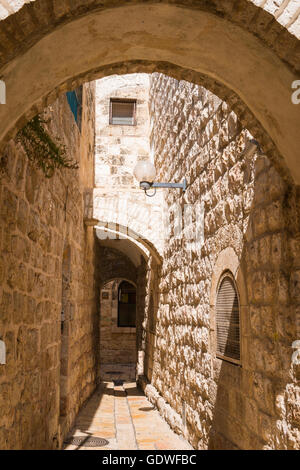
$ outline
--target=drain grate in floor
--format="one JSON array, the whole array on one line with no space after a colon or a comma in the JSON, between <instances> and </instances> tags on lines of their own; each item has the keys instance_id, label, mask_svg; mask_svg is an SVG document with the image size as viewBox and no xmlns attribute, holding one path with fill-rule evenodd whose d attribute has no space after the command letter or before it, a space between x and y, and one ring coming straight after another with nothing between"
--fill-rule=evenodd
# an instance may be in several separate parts
<instances>
[{"instance_id":1,"label":"drain grate in floor","mask_svg":"<svg viewBox=\"0 0 300 470\"><path fill-rule=\"evenodd\" d=\"M102 447L108 445L109 441L105 440L107 439L90 436L74 436L64 442L65 444L83 447Z\"/></svg>"}]
</instances>

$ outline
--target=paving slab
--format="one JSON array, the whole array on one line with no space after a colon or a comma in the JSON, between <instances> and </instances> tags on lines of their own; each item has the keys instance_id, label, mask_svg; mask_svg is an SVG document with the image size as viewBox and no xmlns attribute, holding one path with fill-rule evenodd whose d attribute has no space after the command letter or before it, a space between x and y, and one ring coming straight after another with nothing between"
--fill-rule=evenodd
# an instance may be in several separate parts
<instances>
[{"instance_id":1,"label":"paving slab","mask_svg":"<svg viewBox=\"0 0 300 470\"><path fill-rule=\"evenodd\" d=\"M108 443L97 447L87 447L83 443L78 445L66 444L64 450L188 450L192 449L189 443L173 432L154 407L148 400L142 391L138 389L135 383L131 382L116 386L112 383L102 383L94 394L80 411L73 427L67 438L82 436L91 438L104 438Z\"/></svg>"}]
</instances>

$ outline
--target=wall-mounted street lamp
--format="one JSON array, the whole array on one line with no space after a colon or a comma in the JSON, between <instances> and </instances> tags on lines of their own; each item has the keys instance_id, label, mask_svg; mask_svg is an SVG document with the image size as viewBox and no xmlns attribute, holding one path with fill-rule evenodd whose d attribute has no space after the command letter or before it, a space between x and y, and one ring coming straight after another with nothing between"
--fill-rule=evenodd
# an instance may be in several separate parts
<instances>
[{"instance_id":1,"label":"wall-mounted street lamp","mask_svg":"<svg viewBox=\"0 0 300 470\"><path fill-rule=\"evenodd\" d=\"M145 194L149 197L153 197L156 193L156 188L178 188L185 192L187 187L186 178L183 179L182 183L166 183L154 182L156 175L156 170L154 165L149 161L141 161L136 164L134 170L134 174L135 178L139 181L140 188L144 190ZM245 147L240 156L246 158L251 158L257 151L259 155L263 155L263 152L258 141L254 139L251 139L246 142ZM147 192L153 188L154 191L151 195Z\"/></svg>"},{"instance_id":2,"label":"wall-mounted street lamp","mask_svg":"<svg viewBox=\"0 0 300 470\"><path fill-rule=\"evenodd\" d=\"M156 193L156 188L178 188L185 192L186 188L186 180L185 177L182 183L164 183L154 182L156 175L156 170L154 165L149 161L141 161L137 163L134 169L134 175L140 184L140 188L144 190L145 194L149 197L153 197ZM150 194L147 192L154 187L154 193Z\"/></svg>"}]
</instances>

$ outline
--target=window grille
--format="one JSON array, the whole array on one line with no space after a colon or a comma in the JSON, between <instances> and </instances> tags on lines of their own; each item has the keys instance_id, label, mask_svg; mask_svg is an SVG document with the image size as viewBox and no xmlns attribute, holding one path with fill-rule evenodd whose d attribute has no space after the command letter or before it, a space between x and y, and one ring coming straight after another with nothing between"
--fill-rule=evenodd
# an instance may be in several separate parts
<instances>
[{"instance_id":1,"label":"window grille","mask_svg":"<svg viewBox=\"0 0 300 470\"><path fill-rule=\"evenodd\" d=\"M234 280L229 274L225 274L220 282L217 295L216 310L217 345L217 356L235 363L240 363L240 310L238 294Z\"/></svg>"},{"instance_id":2,"label":"window grille","mask_svg":"<svg viewBox=\"0 0 300 470\"><path fill-rule=\"evenodd\" d=\"M110 125L136 125L136 100L130 100L110 99Z\"/></svg>"}]
</instances>

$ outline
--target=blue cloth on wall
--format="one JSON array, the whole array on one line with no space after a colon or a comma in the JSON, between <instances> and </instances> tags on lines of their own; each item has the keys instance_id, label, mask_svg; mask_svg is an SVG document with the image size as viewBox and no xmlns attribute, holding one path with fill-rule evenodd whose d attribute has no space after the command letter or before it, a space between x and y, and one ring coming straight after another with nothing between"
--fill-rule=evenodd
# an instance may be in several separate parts
<instances>
[{"instance_id":1,"label":"blue cloth on wall","mask_svg":"<svg viewBox=\"0 0 300 470\"><path fill-rule=\"evenodd\" d=\"M68 91L70 92L66 92L67 99L70 107L75 119L76 123L78 123L78 109L79 105L76 93L75 91Z\"/></svg>"}]
</instances>

